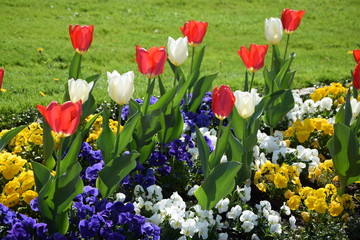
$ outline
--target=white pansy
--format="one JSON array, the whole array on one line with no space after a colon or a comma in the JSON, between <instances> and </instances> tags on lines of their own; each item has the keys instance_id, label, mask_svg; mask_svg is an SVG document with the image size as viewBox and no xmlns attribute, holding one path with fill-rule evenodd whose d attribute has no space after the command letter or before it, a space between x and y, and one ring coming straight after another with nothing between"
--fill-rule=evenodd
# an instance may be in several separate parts
<instances>
[{"instance_id":1,"label":"white pansy","mask_svg":"<svg viewBox=\"0 0 360 240\"><path fill-rule=\"evenodd\" d=\"M245 221L241 226L244 230L245 232L249 232L254 228L254 224L250 221Z\"/></svg>"},{"instance_id":2,"label":"white pansy","mask_svg":"<svg viewBox=\"0 0 360 240\"><path fill-rule=\"evenodd\" d=\"M161 187L156 185L152 185L147 188L148 195L148 199L152 199L156 201L159 201L163 199L162 191Z\"/></svg>"},{"instance_id":3,"label":"white pansy","mask_svg":"<svg viewBox=\"0 0 360 240\"><path fill-rule=\"evenodd\" d=\"M116 193L115 197L116 195L116 201L119 201L124 202L126 198L126 195L123 193Z\"/></svg>"},{"instance_id":4,"label":"white pansy","mask_svg":"<svg viewBox=\"0 0 360 240\"><path fill-rule=\"evenodd\" d=\"M257 225L257 222L258 216L251 211L250 210L246 210L244 211L243 211L240 217L240 221L244 222L248 221L254 223L254 225Z\"/></svg>"},{"instance_id":5,"label":"white pansy","mask_svg":"<svg viewBox=\"0 0 360 240\"><path fill-rule=\"evenodd\" d=\"M252 233L251 240L260 240L260 238L254 233L253 235Z\"/></svg>"},{"instance_id":6,"label":"white pansy","mask_svg":"<svg viewBox=\"0 0 360 240\"><path fill-rule=\"evenodd\" d=\"M290 227L292 230L296 229L296 224L295 226L296 222L296 218L293 216L292 215L289 219Z\"/></svg>"},{"instance_id":7,"label":"white pansy","mask_svg":"<svg viewBox=\"0 0 360 240\"><path fill-rule=\"evenodd\" d=\"M183 219L183 218L179 216L176 216L172 217L169 221L170 226L174 229L180 229L184 220Z\"/></svg>"},{"instance_id":8,"label":"white pansy","mask_svg":"<svg viewBox=\"0 0 360 240\"><path fill-rule=\"evenodd\" d=\"M82 79L73 80L75 79L73 78L72 78L68 80L68 88L70 100L74 103L78 102L80 100L82 101L82 105L83 104L88 100L89 94L92 88L93 88L94 82L92 82L88 83L88 82Z\"/></svg>"},{"instance_id":9,"label":"white pansy","mask_svg":"<svg viewBox=\"0 0 360 240\"><path fill-rule=\"evenodd\" d=\"M192 188L190 188L187 194L189 196L193 196L195 191L199 188L199 187L200 186L195 184Z\"/></svg>"},{"instance_id":10,"label":"white pansy","mask_svg":"<svg viewBox=\"0 0 360 240\"><path fill-rule=\"evenodd\" d=\"M280 208L282 212L286 214L286 215L290 215L291 214L291 210L290 209L286 204L285 202L284 202L282 207Z\"/></svg>"},{"instance_id":11,"label":"white pansy","mask_svg":"<svg viewBox=\"0 0 360 240\"><path fill-rule=\"evenodd\" d=\"M187 37L181 38L181 37L176 40L175 41L172 37L168 37L168 40L167 51L169 59L173 65L178 66L184 63L188 56L188 41Z\"/></svg>"},{"instance_id":12,"label":"white pansy","mask_svg":"<svg viewBox=\"0 0 360 240\"><path fill-rule=\"evenodd\" d=\"M269 225L273 225L279 223L280 219L281 220L279 216L277 215L271 215L273 214L269 215L267 218L268 222Z\"/></svg>"},{"instance_id":13,"label":"white pansy","mask_svg":"<svg viewBox=\"0 0 360 240\"><path fill-rule=\"evenodd\" d=\"M227 240L228 238L228 234L226 233L219 233L218 240Z\"/></svg>"},{"instance_id":14,"label":"white pansy","mask_svg":"<svg viewBox=\"0 0 360 240\"><path fill-rule=\"evenodd\" d=\"M108 85L108 93L111 98L117 103L120 105L124 105L124 104L128 103L132 96L134 91L134 75L133 71L130 71L121 75L115 70L111 73L107 71Z\"/></svg>"},{"instance_id":15,"label":"white pansy","mask_svg":"<svg viewBox=\"0 0 360 240\"><path fill-rule=\"evenodd\" d=\"M331 108L333 104L333 100L329 97L325 97L321 99L319 103L319 107L320 111L331 110Z\"/></svg>"},{"instance_id":16,"label":"white pansy","mask_svg":"<svg viewBox=\"0 0 360 240\"><path fill-rule=\"evenodd\" d=\"M249 187L245 185L243 186L245 187L241 188L237 187L237 192L239 195L241 199L244 203L248 202L251 198L251 187Z\"/></svg>"},{"instance_id":17,"label":"white pansy","mask_svg":"<svg viewBox=\"0 0 360 240\"><path fill-rule=\"evenodd\" d=\"M273 234L271 233L276 233L280 234L282 233L281 224L273 224L275 225L271 225L270 228L270 233Z\"/></svg>"},{"instance_id":18,"label":"white pansy","mask_svg":"<svg viewBox=\"0 0 360 240\"><path fill-rule=\"evenodd\" d=\"M235 205L237 206L232 207L230 211L228 213L227 211L226 217L229 219L234 219L238 218L241 214L242 213L242 209L240 205Z\"/></svg>"},{"instance_id":19,"label":"white pansy","mask_svg":"<svg viewBox=\"0 0 360 240\"><path fill-rule=\"evenodd\" d=\"M215 207L217 208L219 213L222 213L227 211L228 210L228 206L229 202L230 202L228 198L223 198L225 199L222 199L217 203Z\"/></svg>"},{"instance_id":20,"label":"white pansy","mask_svg":"<svg viewBox=\"0 0 360 240\"><path fill-rule=\"evenodd\" d=\"M134 189L134 195L137 197L142 196L140 197L145 198L145 191L141 185L136 185Z\"/></svg>"},{"instance_id":21,"label":"white pansy","mask_svg":"<svg viewBox=\"0 0 360 240\"><path fill-rule=\"evenodd\" d=\"M208 238L208 231L209 223L206 221L200 221L196 223L196 227L198 231L198 234L199 238L206 239Z\"/></svg>"},{"instance_id":22,"label":"white pansy","mask_svg":"<svg viewBox=\"0 0 360 240\"><path fill-rule=\"evenodd\" d=\"M270 19L265 19L265 37L268 42L274 45L279 43L281 41L283 34L283 28L281 20L279 18L275 18L271 17Z\"/></svg>"},{"instance_id":23,"label":"white pansy","mask_svg":"<svg viewBox=\"0 0 360 240\"><path fill-rule=\"evenodd\" d=\"M150 201L146 201L144 204L144 206L147 211L151 211L152 209L153 203Z\"/></svg>"},{"instance_id":24,"label":"white pansy","mask_svg":"<svg viewBox=\"0 0 360 240\"><path fill-rule=\"evenodd\" d=\"M244 119L246 119L251 116L254 112L255 111L256 99L256 95L252 93L247 92L243 92L238 90L234 92L235 100L235 105L234 105L237 110L238 114Z\"/></svg>"},{"instance_id":25,"label":"white pansy","mask_svg":"<svg viewBox=\"0 0 360 240\"><path fill-rule=\"evenodd\" d=\"M185 235L183 236L188 236L192 238L194 235L198 230L196 227L196 221L193 219L186 219L182 224L180 234Z\"/></svg>"}]
</instances>

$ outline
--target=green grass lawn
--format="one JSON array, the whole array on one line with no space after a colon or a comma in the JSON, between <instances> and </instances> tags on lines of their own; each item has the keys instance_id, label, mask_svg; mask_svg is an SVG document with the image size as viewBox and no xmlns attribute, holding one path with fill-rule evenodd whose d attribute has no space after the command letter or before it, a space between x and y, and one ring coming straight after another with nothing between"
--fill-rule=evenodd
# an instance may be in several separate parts
<instances>
[{"instance_id":1,"label":"green grass lawn","mask_svg":"<svg viewBox=\"0 0 360 240\"><path fill-rule=\"evenodd\" d=\"M297 53L293 68L297 70L293 87L301 87L313 85L320 81L338 81L350 78L350 71L356 66L353 57L346 52L355 49L360 38L360 27L359 20L360 2L356 0L326 0L310 1L280 0L276 1L266 0L238 0L206 1L194 0L190 1L180 0L175 1L165 0L92 0L81 1L57 0L45 1L37 0L0 0L0 67L6 68L3 87L7 92L0 95L0 114L18 111L41 104L46 105L53 100L61 101L68 74L68 66L74 53L69 37L68 24L95 25L93 44L84 56L82 73L87 77L96 73L102 74L94 91L97 101L108 100L106 72L116 70L123 73L131 70L135 72L135 97L143 96L147 81L137 70L135 59L135 44L148 48L154 46L166 46L168 36L175 38L183 36L179 28L185 22L191 19L210 22L204 41L206 48L203 68L203 73L219 72L215 85L228 84L234 89L241 89L244 76L245 68L237 53L241 45L249 47L250 43L265 44L264 29L265 18L280 16L283 9L288 8L306 11L298 30L291 36L289 50ZM167 65L163 79L170 86L173 77ZM255 75L255 86L261 86L264 81L260 72ZM265 65L270 64L271 50L270 47ZM182 68L188 73L190 59ZM286 37L279 46L284 51ZM43 49L41 54L37 51L38 47ZM41 90L46 96L39 95Z\"/></svg>"}]
</instances>

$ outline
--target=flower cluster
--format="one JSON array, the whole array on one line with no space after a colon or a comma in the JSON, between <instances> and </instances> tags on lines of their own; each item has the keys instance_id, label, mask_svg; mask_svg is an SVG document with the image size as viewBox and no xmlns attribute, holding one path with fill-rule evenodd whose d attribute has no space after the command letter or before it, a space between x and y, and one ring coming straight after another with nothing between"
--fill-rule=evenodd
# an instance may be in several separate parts
<instances>
[{"instance_id":1,"label":"flower cluster","mask_svg":"<svg viewBox=\"0 0 360 240\"><path fill-rule=\"evenodd\" d=\"M102 131L102 128L103 120L102 116L98 116L93 124L88 136L86 140L86 142L93 144L94 144L100 135ZM109 119L109 126L110 128L113 132L115 134L117 133L118 123L119 122L112 119ZM91 115L86 118L86 121L90 121L94 116L95 115ZM121 124L120 128L120 132L123 128L123 127Z\"/></svg>"},{"instance_id":2,"label":"flower cluster","mask_svg":"<svg viewBox=\"0 0 360 240\"><path fill-rule=\"evenodd\" d=\"M23 205L23 202L30 205L30 201L36 197L37 197L37 192L34 191L34 175L32 170L28 169L27 161L16 155L6 152L2 152L0 155L0 172L3 176L0 176L2 191L0 198L0 203L1 203L8 207L11 207L19 205Z\"/></svg>"},{"instance_id":3,"label":"flower cluster","mask_svg":"<svg viewBox=\"0 0 360 240\"><path fill-rule=\"evenodd\" d=\"M40 147L42 144L43 140L42 138L43 130L39 123L34 122L29 125L29 126L25 128L13 138L9 144L9 146L11 149L13 153L21 154L25 152L31 152L35 151L37 153L41 152L40 151ZM5 133L9 131L10 130L4 130L0 132L0 137L4 135Z\"/></svg>"},{"instance_id":4,"label":"flower cluster","mask_svg":"<svg viewBox=\"0 0 360 240\"><path fill-rule=\"evenodd\" d=\"M345 210L350 211L354 211L354 203L351 196L347 194L339 195L336 194L337 188L332 184L326 184L325 187L314 189L310 187L306 187L302 188L295 194L293 192L289 194L287 204L291 210L299 209L303 218L306 222L311 221L308 217L312 216L317 216L316 213L321 214L328 212L330 215L335 217L340 215Z\"/></svg>"},{"instance_id":5,"label":"flower cluster","mask_svg":"<svg viewBox=\"0 0 360 240\"><path fill-rule=\"evenodd\" d=\"M284 162L280 167L278 164L274 164L267 160L266 163L262 165L260 170L255 172L254 179L254 183L258 189L264 192L269 191L267 190L273 191L276 189L290 189L296 191L302 186L300 181L298 169L294 166L290 166Z\"/></svg>"},{"instance_id":6,"label":"flower cluster","mask_svg":"<svg viewBox=\"0 0 360 240\"><path fill-rule=\"evenodd\" d=\"M329 97L334 101L334 105L337 106L344 103L345 99L344 98L347 92L347 88L346 88L340 83L331 83L331 85L330 86L326 86L319 88L315 89L313 93L310 94L311 99L315 102L319 101L325 97Z\"/></svg>"}]
</instances>

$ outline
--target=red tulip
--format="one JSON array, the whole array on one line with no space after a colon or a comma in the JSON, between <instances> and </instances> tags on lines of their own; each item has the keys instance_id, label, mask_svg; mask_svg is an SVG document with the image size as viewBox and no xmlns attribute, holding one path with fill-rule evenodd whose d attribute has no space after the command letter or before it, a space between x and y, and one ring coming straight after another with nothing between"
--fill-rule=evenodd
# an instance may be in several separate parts
<instances>
[{"instance_id":1,"label":"red tulip","mask_svg":"<svg viewBox=\"0 0 360 240\"><path fill-rule=\"evenodd\" d=\"M355 68L353 74L353 85L356 89L360 90L360 61Z\"/></svg>"},{"instance_id":2,"label":"red tulip","mask_svg":"<svg viewBox=\"0 0 360 240\"><path fill-rule=\"evenodd\" d=\"M81 100L73 104L71 101L63 103L65 104L60 105L55 101L51 102L47 107L39 105L37 105L38 111L42 114L49 125L50 125L51 129L61 137L66 137L72 135L75 131L80 122L80 118L82 113L82 105Z\"/></svg>"},{"instance_id":3,"label":"red tulip","mask_svg":"<svg viewBox=\"0 0 360 240\"><path fill-rule=\"evenodd\" d=\"M4 73L4 69L2 68L0 68L0 91L2 89L2 85Z\"/></svg>"},{"instance_id":4,"label":"red tulip","mask_svg":"<svg viewBox=\"0 0 360 240\"><path fill-rule=\"evenodd\" d=\"M194 47L200 44L202 41L206 32L208 24L208 22L206 22L190 20L190 21L185 23L184 26L180 27L180 28L185 38L185 35L188 39L188 44L193 47Z\"/></svg>"},{"instance_id":5,"label":"red tulip","mask_svg":"<svg viewBox=\"0 0 360 240\"><path fill-rule=\"evenodd\" d=\"M302 10L298 11L289 9L285 9L282 11L281 20L283 25L284 31L288 34L290 34L296 30L300 24L301 19L305 13L305 10Z\"/></svg>"},{"instance_id":6,"label":"red tulip","mask_svg":"<svg viewBox=\"0 0 360 240\"><path fill-rule=\"evenodd\" d=\"M212 94L212 109L215 115L218 119L222 120L228 117L230 114L232 110L235 103L235 97L229 86L225 85L221 85L219 89L216 85L216 87L214 87Z\"/></svg>"},{"instance_id":7,"label":"red tulip","mask_svg":"<svg viewBox=\"0 0 360 240\"><path fill-rule=\"evenodd\" d=\"M359 63L360 61L360 49L355 49L357 50L353 50L353 55L356 62Z\"/></svg>"},{"instance_id":8,"label":"red tulip","mask_svg":"<svg viewBox=\"0 0 360 240\"><path fill-rule=\"evenodd\" d=\"M158 47L160 48L154 47L151 48L147 51L146 49L142 48L138 45L136 47L136 61L138 65L138 70L148 78L153 78L163 73L164 69L164 67L167 57L166 51L164 47L165 46Z\"/></svg>"},{"instance_id":9,"label":"red tulip","mask_svg":"<svg viewBox=\"0 0 360 240\"><path fill-rule=\"evenodd\" d=\"M238 54L241 58L245 65L251 72L255 72L260 69L264 66L264 60L266 53L268 49L268 45L261 45L251 44L249 50L244 46L241 46L240 51L239 49Z\"/></svg>"},{"instance_id":10,"label":"red tulip","mask_svg":"<svg viewBox=\"0 0 360 240\"><path fill-rule=\"evenodd\" d=\"M93 35L94 25L88 25L84 26L76 25L74 27L70 24L69 29L70 36L72 43L72 44L76 52L80 53L78 54L83 54L87 51L90 46L92 42Z\"/></svg>"}]
</instances>

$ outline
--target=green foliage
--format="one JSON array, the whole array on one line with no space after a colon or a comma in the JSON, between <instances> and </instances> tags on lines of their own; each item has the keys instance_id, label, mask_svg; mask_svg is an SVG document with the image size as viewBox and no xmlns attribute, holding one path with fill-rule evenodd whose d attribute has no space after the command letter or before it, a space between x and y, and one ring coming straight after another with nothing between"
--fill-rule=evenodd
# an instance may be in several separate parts
<instances>
[{"instance_id":1,"label":"green foliage","mask_svg":"<svg viewBox=\"0 0 360 240\"><path fill-rule=\"evenodd\" d=\"M41 213L45 220L49 224L50 231L54 232L66 233L69 225L69 221L67 215L67 211L71 204L74 197L82 192L83 188L83 183L81 178L79 175L82 169L82 168L77 159L77 158L82 142L81 134L79 134L74 141L65 157L61 161L61 169L58 163L56 170L57 172L55 176L52 176L49 169L40 163L32 162L35 174L35 181L38 194L38 206ZM59 163L60 159L58 159Z\"/></svg>"},{"instance_id":2,"label":"green foliage","mask_svg":"<svg viewBox=\"0 0 360 240\"><path fill-rule=\"evenodd\" d=\"M126 177L136 166L136 162L135 159L139 156L139 152L133 151L129 153L131 154L126 154L119 157L113 159L107 164L104 167L98 174L99 175L96 182L96 185L104 199L107 198L115 191L122 179Z\"/></svg>"},{"instance_id":3,"label":"green foliage","mask_svg":"<svg viewBox=\"0 0 360 240\"><path fill-rule=\"evenodd\" d=\"M198 201L200 206L204 209L208 209L209 210L213 208L219 201L221 199L230 193L234 189L235 185L235 178L237 174L241 167L241 163L237 162L228 162L217 165L207 178L205 180L201 186L196 190L194 194Z\"/></svg>"}]
</instances>

